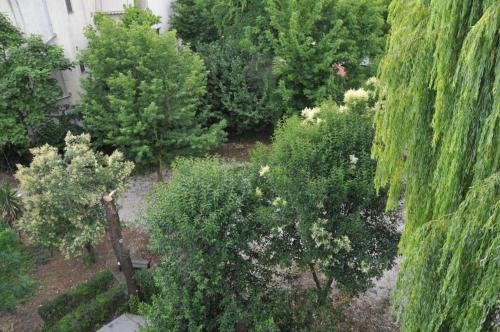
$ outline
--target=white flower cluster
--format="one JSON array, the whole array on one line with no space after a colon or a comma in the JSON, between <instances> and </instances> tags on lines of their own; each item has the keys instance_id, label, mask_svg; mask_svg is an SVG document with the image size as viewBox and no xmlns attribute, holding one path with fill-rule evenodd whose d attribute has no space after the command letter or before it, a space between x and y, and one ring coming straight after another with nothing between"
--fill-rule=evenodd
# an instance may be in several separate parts
<instances>
[{"instance_id":1,"label":"white flower cluster","mask_svg":"<svg viewBox=\"0 0 500 332\"><path fill-rule=\"evenodd\" d=\"M261 187L256 187L255 192L256 197L259 198L263 196L263 193L261 189L259 188Z\"/></svg>"},{"instance_id":2,"label":"white flower cluster","mask_svg":"<svg viewBox=\"0 0 500 332\"><path fill-rule=\"evenodd\" d=\"M265 174L269 172L270 168L268 165L263 165L265 166L261 166L259 173L259 174L261 177L265 175Z\"/></svg>"},{"instance_id":3,"label":"white flower cluster","mask_svg":"<svg viewBox=\"0 0 500 332\"><path fill-rule=\"evenodd\" d=\"M359 88L361 89L350 89L345 92L344 97L344 103L347 105L355 105L361 103L366 103L369 99L370 95L369 94L366 90Z\"/></svg>"},{"instance_id":4,"label":"white flower cluster","mask_svg":"<svg viewBox=\"0 0 500 332\"><path fill-rule=\"evenodd\" d=\"M354 154L350 154L352 155L349 155L350 162L352 165L356 165L359 159L360 158L357 158Z\"/></svg>"},{"instance_id":5,"label":"white flower cluster","mask_svg":"<svg viewBox=\"0 0 500 332\"><path fill-rule=\"evenodd\" d=\"M338 238L334 238L332 234L324 228L328 224L328 220L319 218L318 221L311 226L311 235L315 243L316 248L323 247L328 250L330 250L335 254L343 250L348 252L352 251L351 243L349 238L345 235Z\"/></svg>"},{"instance_id":6,"label":"white flower cluster","mask_svg":"<svg viewBox=\"0 0 500 332\"><path fill-rule=\"evenodd\" d=\"M377 87L378 83L378 79L375 77L371 77L367 80L366 85L373 88Z\"/></svg>"},{"instance_id":7,"label":"white flower cluster","mask_svg":"<svg viewBox=\"0 0 500 332\"><path fill-rule=\"evenodd\" d=\"M324 120L317 117L318 113L322 110L318 107L314 107L316 108L306 108L302 110L301 114L304 118L303 124L304 123L320 124L325 121Z\"/></svg>"},{"instance_id":8,"label":"white flower cluster","mask_svg":"<svg viewBox=\"0 0 500 332\"><path fill-rule=\"evenodd\" d=\"M284 199L278 196L279 197L274 198L273 202L272 200L272 205L276 207L282 206L286 206L287 205L287 201Z\"/></svg>"}]
</instances>

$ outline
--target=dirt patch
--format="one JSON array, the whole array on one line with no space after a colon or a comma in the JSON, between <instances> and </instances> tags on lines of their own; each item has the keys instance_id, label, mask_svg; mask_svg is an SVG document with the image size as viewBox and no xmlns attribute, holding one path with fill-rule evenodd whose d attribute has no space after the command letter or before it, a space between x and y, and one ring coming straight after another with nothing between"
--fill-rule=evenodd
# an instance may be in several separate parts
<instances>
[{"instance_id":1,"label":"dirt patch","mask_svg":"<svg viewBox=\"0 0 500 332\"><path fill-rule=\"evenodd\" d=\"M18 304L17 309L15 314L0 314L0 332L33 332L40 331L43 323L37 312L38 307L58 295L87 280L96 273L103 270L110 269L118 280L123 281L123 275L118 270L115 257L110 243L106 235L102 242L95 248L98 255L96 263L89 268L85 267L81 258L75 258L67 260L59 253L55 253L46 264L38 266L33 275L39 282L39 286L33 297L23 302ZM158 260L154 255L147 250L147 244L150 237L145 233L137 229L128 228L123 230L123 234L125 242L130 250L132 258L151 259L154 265Z\"/></svg>"}]
</instances>

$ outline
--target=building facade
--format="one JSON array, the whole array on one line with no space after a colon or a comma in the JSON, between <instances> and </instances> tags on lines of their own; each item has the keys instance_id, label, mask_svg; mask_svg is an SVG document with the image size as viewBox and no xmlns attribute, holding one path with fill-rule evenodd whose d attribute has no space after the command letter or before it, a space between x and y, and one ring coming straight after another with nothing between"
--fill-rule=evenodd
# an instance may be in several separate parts
<instances>
[{"instance_id":1,"label":"building facade","mask_svg":"<svg viewBox=\"0 0 500 332\"><path fill-rule=\"evenodd\" d=\"M118 17L123 11L124 6L138 5L143 8L149 8L155 14L161 17L161 23L156 27L161 33L168 28L168 19L170 15L173 0L38 0L0 0L0 12L7 15L15 26L26 35L35 34L40 35L45 42L60 45L63 49L67 58L76 63L79 52L87 46L87 41L84 35L84 29L92 23L92 17L94 13L99 12ZM85 72L85 64L77 64L72 70L56 73L56 77L59 82L63 92L62 100L67 103L76 103L80 97L80 78Z\"/></svg>"}]
</instances>

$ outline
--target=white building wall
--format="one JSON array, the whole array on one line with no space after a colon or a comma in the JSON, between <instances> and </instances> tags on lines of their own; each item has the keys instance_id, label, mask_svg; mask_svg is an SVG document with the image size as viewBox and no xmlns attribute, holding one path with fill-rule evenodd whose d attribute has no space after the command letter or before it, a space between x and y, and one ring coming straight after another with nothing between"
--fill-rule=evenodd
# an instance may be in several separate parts
<instances>
[{"instance_id":1,"label":"white building wall","mask_svg":"<svg viewBox=\"0 0 500 332\"><path fill-rule=\"evenodd\" d=\"M7 15L18 29L27 35L32 34L39 34L45 42L57 44L64 49L65 56L76 63L79 51L87 47L87 41L84 35L84 29L92 23L92 15L96 12L102 12L112 15L119 15L123 10L123 6L134 5L134 0L70 0L72 9L71 13L67 10L66 0L0 0L0 12ZM56 75L64 94L63 99L68 102L75 103L80 99L80 81L82 74L78 64L71 70L65 71ZM150 8L154 13L162 18L160 30L162 32L168 28L168 20L173 0L139 0L139 5L143 8Z\"/></svg>"}]
</instances>

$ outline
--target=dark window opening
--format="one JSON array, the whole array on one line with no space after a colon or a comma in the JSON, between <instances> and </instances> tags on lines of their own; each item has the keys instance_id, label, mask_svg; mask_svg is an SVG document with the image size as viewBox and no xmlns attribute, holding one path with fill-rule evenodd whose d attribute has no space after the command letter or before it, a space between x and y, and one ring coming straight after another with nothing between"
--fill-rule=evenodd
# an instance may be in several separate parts
<instances>
[{"instance_id":1,"label":"dark window opening","mask_svg":"<svg viewBox=\"0 0 500 332\"><path fill-rule=\"evenodd\" d=\"M72 7L71 0L65 0L66 5L68 14L69 14L73 13L73 9Z\"/></svg>"},{"instance_id":2,"label":"dark window opening","mask_svg":"<svg viewBox=\"0 0 500 332\"><path fill-rule=\"evenodd\" d=\"M79 66L81 73L85 73L86 71L86 70L85 66L83 62L81 62L80 61Z\"/></svg>"}]
</instances>

